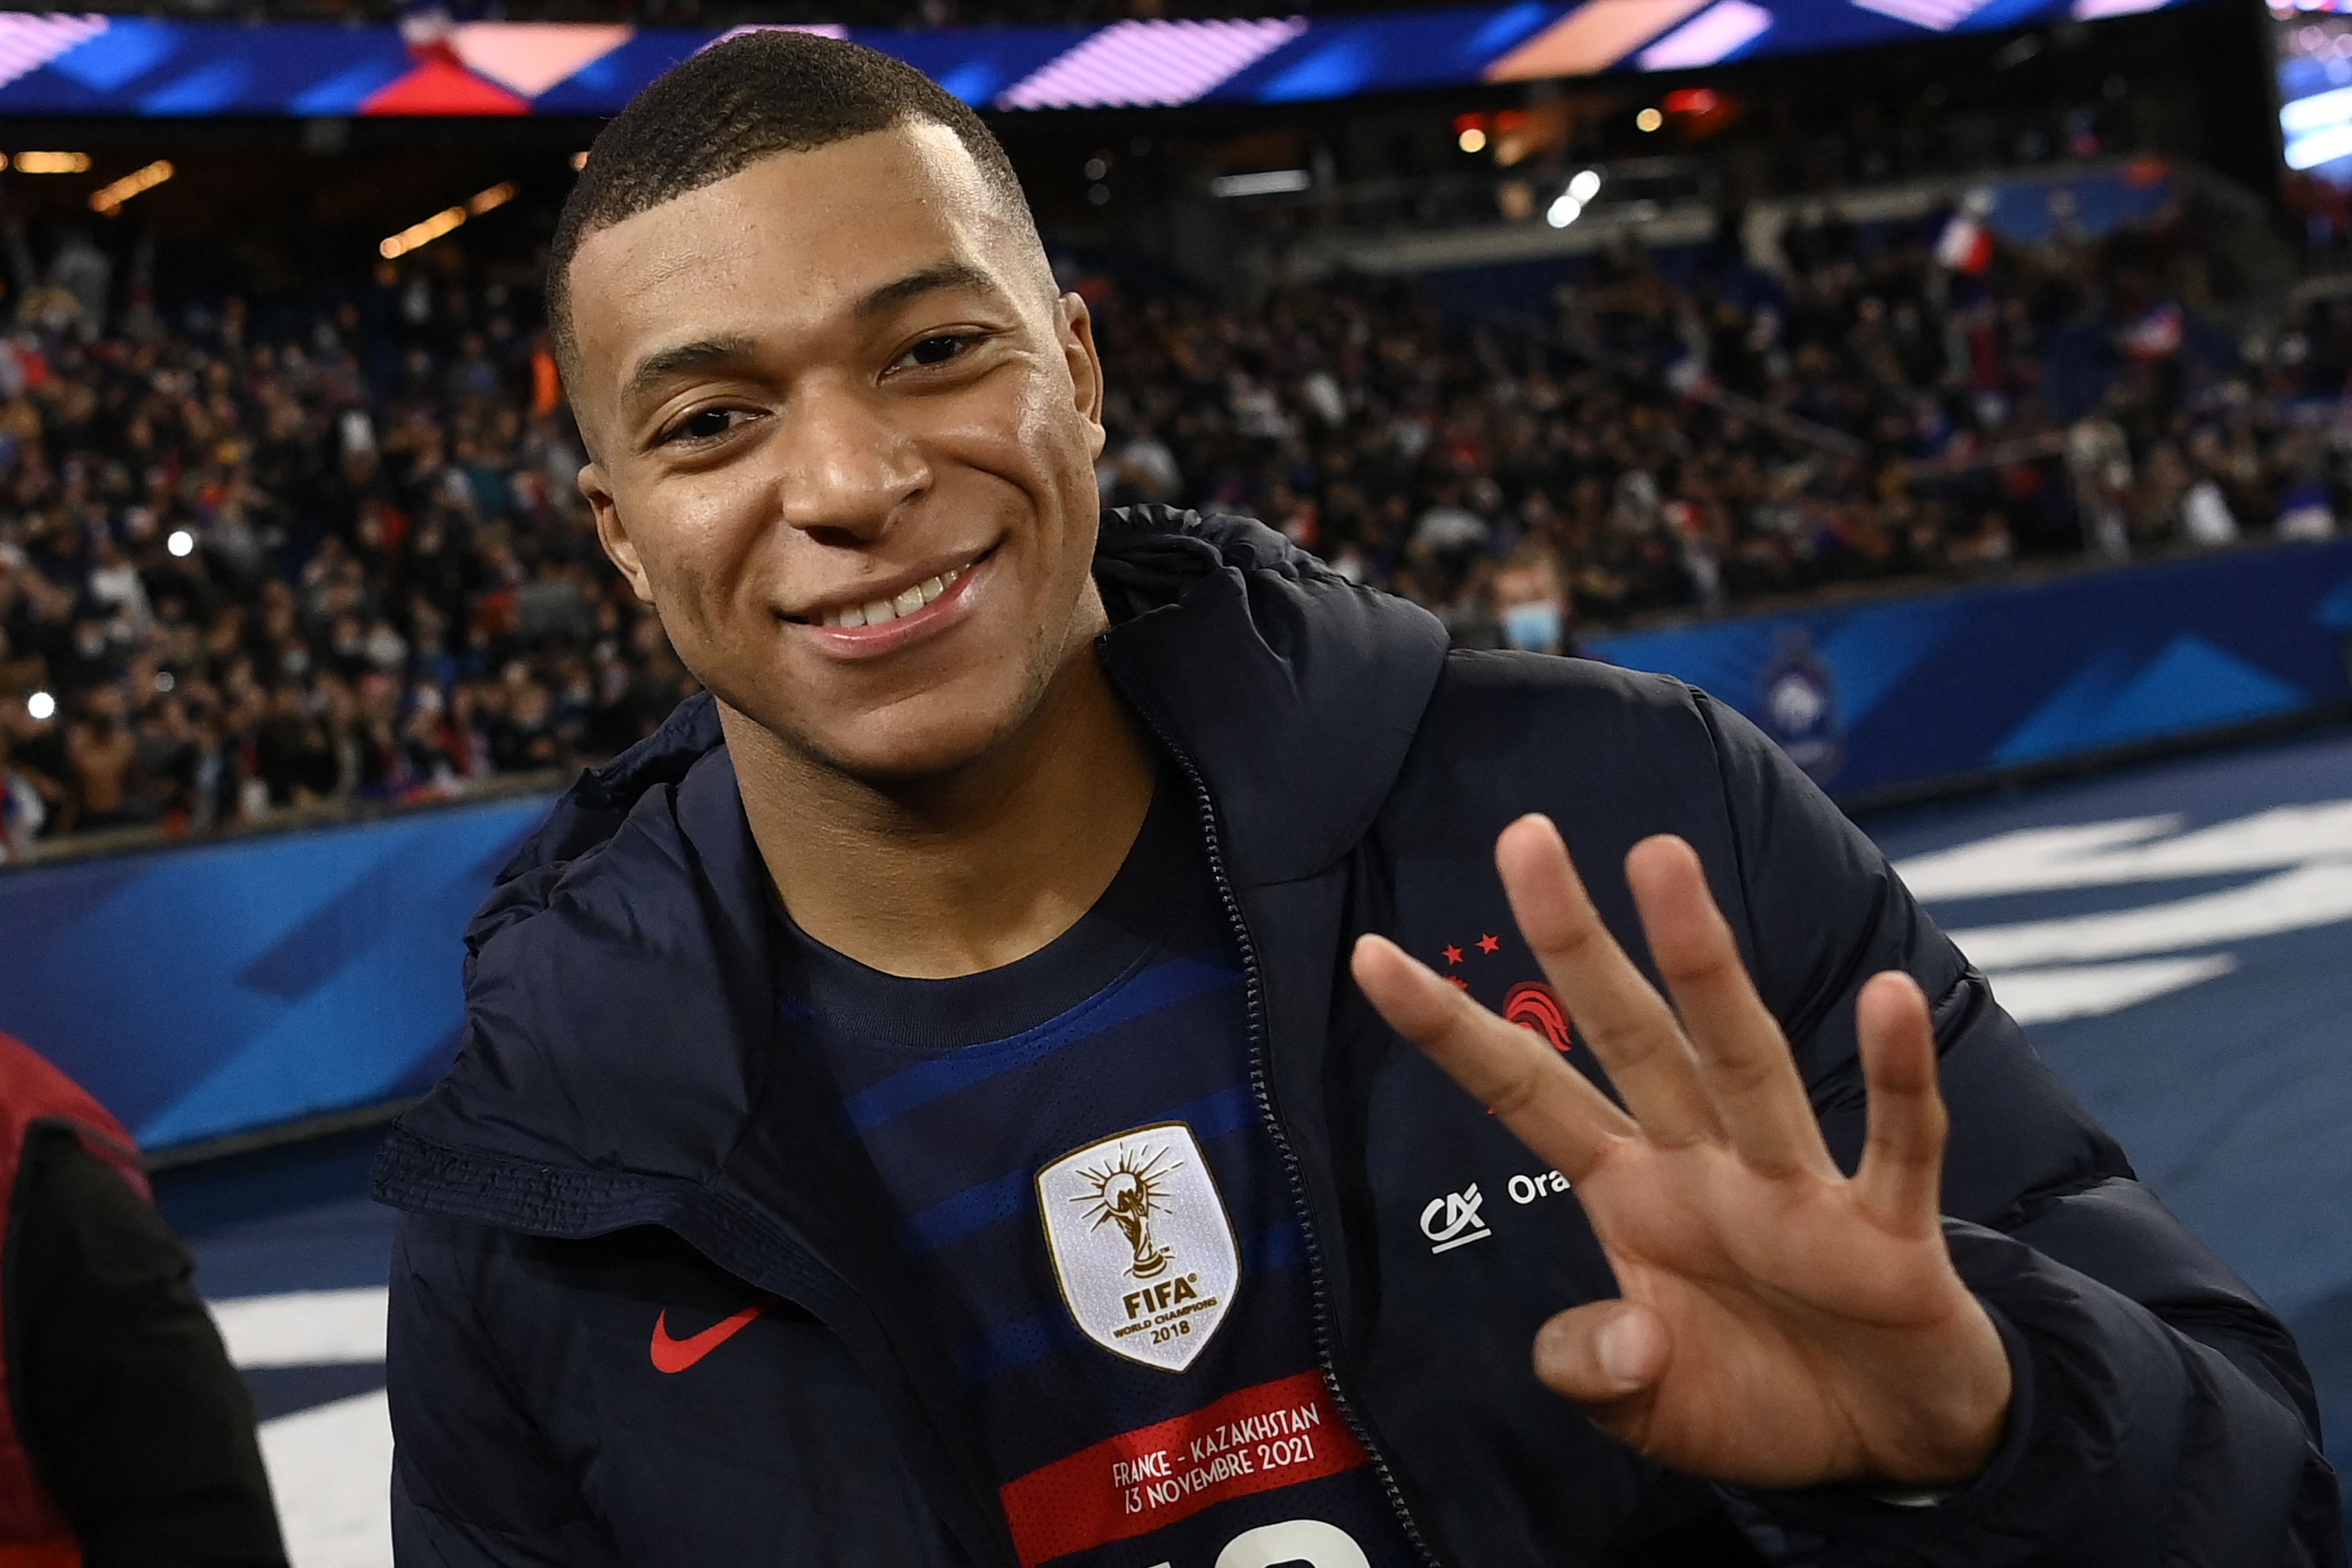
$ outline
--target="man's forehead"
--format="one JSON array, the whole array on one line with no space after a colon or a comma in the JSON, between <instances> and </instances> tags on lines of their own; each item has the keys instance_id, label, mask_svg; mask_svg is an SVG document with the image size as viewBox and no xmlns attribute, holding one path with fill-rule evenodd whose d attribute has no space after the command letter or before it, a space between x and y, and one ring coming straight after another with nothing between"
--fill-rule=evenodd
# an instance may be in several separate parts
<instances>
[{"instance_id":1,"label":"man's forehead","mask_svg":"<svg viewBox=\"0 0 2352 1568\"><path fill-rule=\"evenodd\" d=\"M574 335L588 353L660 325L683 309L722 304L731 289L769 290L789 279L790 299L804 309L843 304L916 265L952 253L992 272L1003 268L994 242L1006 228L983 175L952 132L941 125L911 122L813 149L772 153L729 176L624 219L584 238L572 259L568 280Z\"/></svg>"}]
</instances>

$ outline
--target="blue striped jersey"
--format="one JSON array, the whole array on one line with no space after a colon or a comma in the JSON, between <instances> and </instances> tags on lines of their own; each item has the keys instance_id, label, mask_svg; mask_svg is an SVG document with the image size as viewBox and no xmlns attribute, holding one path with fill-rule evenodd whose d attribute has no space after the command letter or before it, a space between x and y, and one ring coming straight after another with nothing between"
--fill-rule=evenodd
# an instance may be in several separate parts
<instances>
[{"instance_id":1,"label":"blue striped jersey","mask_svg":"<svg viewBox=\"0 0 2352 1568\"><path fill-rule=\"evenodd\" d=\"M1318 1365L1305 1248L1282 1156L1258 1110L1243 970L1180 782L1164 779L1129 859L1092 910L1038 953L995 970L950 981L892 978L829 951L778 915L778 1005L794 1033L817 1044L838 1085L842 1108L895 1206L895 1229L973 1405L1023 1567L1210 1568L1300 1563L1313 1568L1390 1568L1416 1561L1368 1456L1330 1399Z\"/></svg>"}]
</instances>

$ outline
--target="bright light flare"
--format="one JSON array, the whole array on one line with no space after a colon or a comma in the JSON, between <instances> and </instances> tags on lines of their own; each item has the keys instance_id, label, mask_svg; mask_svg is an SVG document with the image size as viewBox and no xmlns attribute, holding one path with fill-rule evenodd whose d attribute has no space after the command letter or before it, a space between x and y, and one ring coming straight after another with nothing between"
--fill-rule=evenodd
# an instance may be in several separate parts
<instances>
[{"instance_id":1,"label":"bright light flare","mask_svg":"<svg viewBox=\"0 0 2352 1568\"><path fill-rule=\"evenodd\" d=\"M468 220L507 204L517 195L517 186L510 180L477 193L461 205L449 206L380 242L379 254L386 259L394 259L447 235Z\"/></svg>"},{"instance_id":2,"label":"bright light flare","mask_svg":"<svg viewBox=\"0 0 2352 1568\"><path fill-rule=\"evenodd\" d=\"M1655 132L1663 127L1664 121L1663 113L1654 106L1640 110L1635 119L1636 127L1643 132Z\"/></svg>"},{"instance_id":3,"label":"bright light flare","mask_svg":"<svg viewBox=\"0 0 2352 1568\"><path fill-rule=\"evenodd\" d=\"M56 700L52 694L45 690L36 690L26 700L26 711L36 721L45 721L54 717L57 708Z\"/></svg>"},{"instance_id":4,"label":"bright light flare","mask_svg":"<svg viewBox=\"0 0 2352 1568\"><path fill-rule=\"evenodd\" d=\"M129 200L173 178L175 168L168 160L157 160L91 193L89 204L92 210L105 216L112 216Z\"/></svg>"},{"instance_id":5,"label":"bright light flare","mask_svg":"<svg viewBox=\"0 0 2352 1568\"><path fill-rule=\"evenodd\" d=\"M91 159L89 153L78 152L29 151L15 154L14 165L18 172L28 174L70 174L85 173L91 167Z\"/></svg>"},{"instance_id":6,"label":"bright light flare","mask_svg":"<svg viewBox=\"0 0 2352 1568\"><path fill-rule=\"evenodd\" d=\"M1457 137L1457 144L1462 152L1474 154L1484 150L1487 144L1486 132L1482 129L1473 126L1462 131Z\"/></svg>"},{"instance_id":7,"label":"bright light flare","mask_svg":"<svg viewBox=\"0 0 2352 1568\"><path fill-rule=\"evenodd\" d=\"M194 535L187 529L176 529L169 534L166 541L166 549L171 555L176 558L185 558L193 553L195 544Z\"/></svg>"}]
</instances>

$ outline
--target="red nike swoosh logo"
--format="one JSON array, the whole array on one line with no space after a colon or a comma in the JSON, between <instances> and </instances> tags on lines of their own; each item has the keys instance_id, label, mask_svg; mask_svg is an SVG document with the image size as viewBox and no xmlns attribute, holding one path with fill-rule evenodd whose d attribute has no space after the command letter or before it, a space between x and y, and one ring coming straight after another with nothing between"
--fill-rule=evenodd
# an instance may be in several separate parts
<instances>
[{"instance_id":1,"label":"red nike swoosh logo","mask_svg":"<svg viewBox=\"0 0 2352 1568\"><path fill-rule=\"evenodd\" d=\"M653 1364L661 1373L678 1373L693 1366L774 1304L772 1296L746 1308L706 1330L684 1339L672 1338L666 1329L666 1309L657 1318L651 1339L650 1352Z\"/></svg>"}]
</instances>

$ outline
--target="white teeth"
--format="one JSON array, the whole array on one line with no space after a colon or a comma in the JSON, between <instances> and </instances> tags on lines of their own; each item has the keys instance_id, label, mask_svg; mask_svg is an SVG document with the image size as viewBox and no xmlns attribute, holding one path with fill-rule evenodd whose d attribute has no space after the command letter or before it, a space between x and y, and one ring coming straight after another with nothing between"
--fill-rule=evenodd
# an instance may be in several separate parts
<instances>
[{"instance_id":1,"label":"white teeth","mask_svg":"<svg viewBox=\"0 0 2352 1568\"><path fill-rule=\"evenodd\" d=\"M967 568L957 568L919 584L890 599L875 601L863 605L826 612L823 620L826 626L845 629L884 624L910 614L939 598L960 579Z\"/></svg>"}]
</instances>

